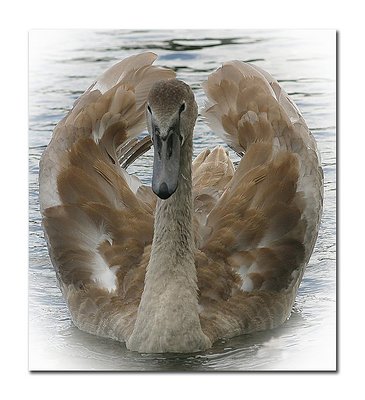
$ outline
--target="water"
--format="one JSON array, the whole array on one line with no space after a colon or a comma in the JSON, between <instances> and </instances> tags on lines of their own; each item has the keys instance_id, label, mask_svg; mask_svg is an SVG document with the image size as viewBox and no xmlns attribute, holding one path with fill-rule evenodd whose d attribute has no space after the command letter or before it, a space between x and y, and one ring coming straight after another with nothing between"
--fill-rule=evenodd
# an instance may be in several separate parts
<instances>
[{"instance_id":1,"label":"water","mask_svg":"<svg viewBox=\"0 0 365 400\"><path fill-rule=\"evenodd\" d=\"M34 31L30 33L29 58L29 304L29 366L31 370L108 370L149 371L226 371L249 370L332 370L336 368L336 120L335 112L336 91L335 31L230 31L194 30L180 31L99 31L77 30L73 31ZM317 141L322 159L325 181L324 212L317 244L301 284L291 317L284 325L272 331L243 336L219 342L207 352L182 356L170 355L141 355L127 351L124 344L96 337L80 331L73 325L64 301L58 288L41 229L38 196L38 166L41 155L50 139L53 128L71 107L73 103L100 73L118 60L148 49L160 55L157 64L174 68L179 78L192 85L200 108L204 105L204 98L200 83L225 60L236 59L253 62L271 73L282 85L299 107ZM207 147L223 143L213 135L199 117L194 142L195 155ZM150 181L152 156L150 151L131 168L130 172L137 174L145 184Z\"/></svg>"}]
</instances>

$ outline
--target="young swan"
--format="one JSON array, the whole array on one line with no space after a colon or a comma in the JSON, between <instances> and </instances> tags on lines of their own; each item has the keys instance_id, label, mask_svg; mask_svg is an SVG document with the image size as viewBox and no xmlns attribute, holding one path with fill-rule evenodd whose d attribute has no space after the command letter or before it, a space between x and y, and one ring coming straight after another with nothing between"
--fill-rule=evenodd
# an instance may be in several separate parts
<instances>
[{"instance_id":1,"label":"young swan","mask_svg":"<svg viewBox=\"0 0 365 400\"><path fill-rule=\"evenodd\" d=\"M148 129L154 143L154 156L152 189L159 198L156 207L153 241L150 260L147 268L143 293L139 307L134 329L126 344L128 349L140 352L188 352L199 351L210 348L212 344L201 328L198 312L197 285L197 277L194 256L194 241L192 229L192 181L191 174L193 143L193 132L197 116L197 105L191 88L183 82L174 79L155 83L149 94L146 114Z\"/></svg>"}]
</instances>

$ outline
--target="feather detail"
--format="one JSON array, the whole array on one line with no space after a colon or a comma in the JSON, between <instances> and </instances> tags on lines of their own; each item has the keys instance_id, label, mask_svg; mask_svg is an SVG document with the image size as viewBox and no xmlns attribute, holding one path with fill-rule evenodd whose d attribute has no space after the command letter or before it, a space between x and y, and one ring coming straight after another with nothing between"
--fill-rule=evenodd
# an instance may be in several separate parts
<instances>
[{"instance_id":1,"label":"feather detail","mask_svg":"<svg viewBox=\"0 0 365 400\"><path fill-rule=\"evenodd\" d=\"M138 293L142 288L148 251L153 238L153 217L154 201L149 191L143 189L139 179L130 175L118 163L122 159L124 168L149 149L150 142L144 140L140 143L133 138L145 128L145 107L148 93L154 82L175 77L173 71L151 65L157 56L152 53L144 53L124 60L109 69L76 101L72 110L56 127L51 141L42 157L40 165L40 199L45 235L48 242L51 258L64 295L67 301L75 324L88 332L124 340L136 316ZM115 321L115 317L124 323L122 329Z\"/></svg>"},{"instance_id":2,"label":"feather detail","mask_svg":"<svg viewBox=\"0 0 365 400\"><path fill-rule=\"evenodd\" d=\"M223 146L204 150L192 163L192 186L193 210L183 209L188 202L180 198L181 213L179 223L174 225L181 237L189 238L189 265L194 274L188 276L186 269L179 270L180 280L169 282L180 265L163 265L168 274L164 274L161 293L172 283L172 295L165 304L176 313L174 299L177 292L193 300L194 327L201 328L205 348L218 339L275 327L284 322L290 313L298 288L317 236L322 209L323 193L323 174L315 141L298 109L275 79L258 67L237 61L229 61L209 76L203 87L208 99L203 113L210 126L242 157L236 170ZM154 233L156 197L150 187L141 184L137 177L129 175L125 169L152 146L151 137L136 138L146 127L145 110L148 93L155 82L174 78L175 72L152 65L157 56L149 52L127 58L114 65L98 78L75 103L73 108L55 128L52 139L40 161L40 202L44 229L51 259L74 322L79 328L91 333L127 342L133 335L150 259ZM184 217L192 218L195 244L190 233L184 230ZM192 95L185 100L186 110L197 109ZM163 113L177 105L172 102L160 107ZM159 277L161 263L155 263L155 272ZM187 260L182 246L179 260ZM190 203L191 186L185 195ZM162 242L158 249L163 252L166 242ZM172 230L170 249L174 250ZM189 290L183 290L187 281ZM182 332L177 325L175 333ZM190 182L190 175L183 178ZM170 254L163 254L168 261ZM159 301L156 305L159 314Z\"/></svg>"},{"instance_id":3,"label":"feather detail","mask_svg":"<svg viewBox=\"0 0 365 400\"><path fill-rule=\"evenodd\" d=\"M201 230L205 234L199 244L200 252L221 265L228 265L234 273L230 278L226 277L232 284L229 305L215 295L215 300L211 301L213 294L207 294L205 287L214 287L214 277L205 272L200 287L204 308L201 314L202 326L219 337L232 335L236 323L237 332L265 329L282 322L289 315L297 290L317 236L322 207L323 185L323 176L315 141L298 109L275 79L257 67L237 61L232 61L225 64L210 76L203 86L208 99L203 114L211 128L218 134L239 154L244 155L233 175L215 196L211 194L217 180L209 175L208 152L201 153L195 162L194 177L196 183L204 181L204 191L211 196L196 195L197 211L205 210L204 219L200 218ZM227 321L227 330L222 322L216 325L208 317L214 314ZM256 316L268 313L269 317L254 325L252 321L254 311ZM202 262L200 268L205 271L205 267ZM271 297L272 304L267 300Z\"/></svg>"}]
</instances>

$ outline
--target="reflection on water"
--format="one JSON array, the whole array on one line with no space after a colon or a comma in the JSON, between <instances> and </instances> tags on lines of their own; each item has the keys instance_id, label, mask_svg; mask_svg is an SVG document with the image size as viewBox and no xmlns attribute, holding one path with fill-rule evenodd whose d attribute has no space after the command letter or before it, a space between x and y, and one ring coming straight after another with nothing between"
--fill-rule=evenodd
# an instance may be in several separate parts
<instances>
[{"instance_id":1,"label":"reflection on water","mask_svg":"<svg viewBox=\"0 0 365 400\"><path fill-rule=\"evenodd\" d=\"M29 322L30 370L62 369L142 370L153 371L299 370L335 368L335 333L336 231L335 71L335 31L194 31L190 30L182 31L34 31L30 33L29 106L29 266ZM204 99L201 82L224 61L234 59L252 62L267 70L278 79L299 107L317 141L321 154L325 178L324 210L321 228L315 250L301 284L291 318L282 326L272 331L247 335L216 343L213 348L203 353L186 355L141 355L127 350L124 344L86 334L73 326L64 301L59 291L43 237L38 200L38 165L40 157L50 139L53 128L95 78L113 63L127 56L149 49L159 55L158 64L174 69L180 78L192 85L199 107L203 107ZM212 134L199 115L194 138L194 156L207 147L212 147L223 142ZM137 174L144 183L149 183L151 176L152 154L151 150L130 167L129 172ZM232 160L237 158L231 153Z\"/></svg>"}]
</instances>

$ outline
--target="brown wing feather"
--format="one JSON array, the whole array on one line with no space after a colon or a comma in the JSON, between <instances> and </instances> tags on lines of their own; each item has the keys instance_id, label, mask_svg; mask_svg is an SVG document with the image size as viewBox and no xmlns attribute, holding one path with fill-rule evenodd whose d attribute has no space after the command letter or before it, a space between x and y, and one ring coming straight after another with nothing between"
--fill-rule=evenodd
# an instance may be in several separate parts
<instances>
[{"instance_id":1,"label":"brown wing feather","mask_svg":"<svg viewBox=\"0 0 365 400\"><path fill-rule=\"evenodd\" d=\"M299 112L277 82L268 74L255 67L238 62L229 62L210 77L204 87L210 101L205 112L210 123L239 154L245 153L236 171L224 150L219 148L201 153L193 164L195 227L197 242L196 260L200 298L202 328L212 341L218 338L277 326L287 318L306 264L312 251L317 233L322 204L322 172L319 164L315 142ZM75 324L88 332L124 341L131 333L143 287L144 277L149 258L152 238L154 199L150 190L120 168L119 162L126 166L150 147L149 139L139 142L133 138L145 127L144 110L147 94L154 81L174 77L172 72L150 66L156 57L150 52L121 61L103 74L75 104L73 110L57 125L51 142L41 159L40 178L40 198L46 237L50 248L50 254Z\"/></svg>"},{"instance_id":2,"label":"brown wing feather","mask_svg":"<svg viewBox=\"0 0 365 400\"><path fill-rule=\"evenodd\" d=\"M298 110L274 78L258 68L236 61L226 63L209 77L203 86L208 98L204 114L212 128L238 153L244 155L236 171L214 203L208 199L209 208L203 228L207 234L199 249L207 258L200 256L198 265L199 287L201 294L201 320L203 328L214 338L269 328L283 322L289 314L303 273L312 251L317 236L322 207L323 178L315 142ZM224 295L219 285L215 286L217 278L210 269L217 269L229 271L225 274L227 291ZM209 180L214 187L214 180L206 174L205 190L209 192ZM204 170L204 159L200 156L199 170ZM205 301L212 297L216 301Z\"/></svg>"},{"instance_id":3,"label":"brown wing feather","mask_svg":"<svg viewBox=\"0 0 365 400\"><path fill-rule=\"evenodd\" d=\"M40 166L40 198L44 229L51 257L62 290L76 325L89 332L125 340L135 317L141 292L153 234L153 213L154 203L148 190L143 188L138 179L129 175L119 164L119 159L125 160L128 164L148 149L148 142L136 142L134 138L145 126L145 107L148 91L155 81L174 77L174 72L150 65L157 57L150 52L125 59L105 72L81 97L70 112L56 127L51 141L43 155Z\"/></svg>"}]
</instances>

